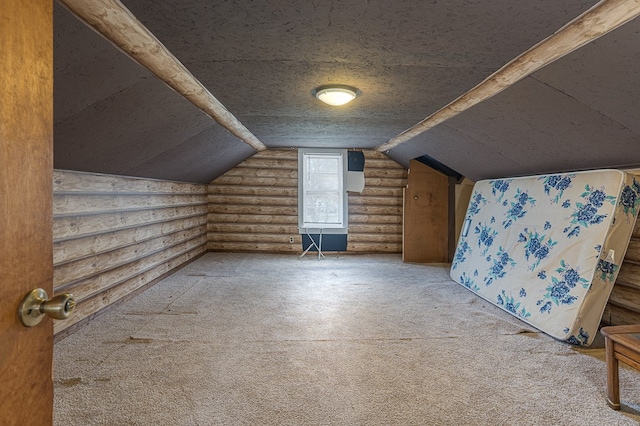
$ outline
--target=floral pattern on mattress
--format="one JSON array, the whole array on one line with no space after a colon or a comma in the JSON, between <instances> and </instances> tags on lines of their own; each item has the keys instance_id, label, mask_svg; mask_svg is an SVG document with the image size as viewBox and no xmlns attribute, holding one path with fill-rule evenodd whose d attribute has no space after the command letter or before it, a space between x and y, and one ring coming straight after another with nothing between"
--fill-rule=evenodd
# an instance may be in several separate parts
<instances>
[{"instance_id":1,"label":"floral pattern on mattress","mask_svg":"<svg viewBox=\"0 0 640 426\"><path fill-rule=\"evenodd\" d=\"M615 170L596 171L480 181L475 185L451 268L451 277L457 282L494 304L556 338L577 345L589 345L594 337L634 227L640 201L640 183L631 175Z\"/></svg>"}]
</instances>

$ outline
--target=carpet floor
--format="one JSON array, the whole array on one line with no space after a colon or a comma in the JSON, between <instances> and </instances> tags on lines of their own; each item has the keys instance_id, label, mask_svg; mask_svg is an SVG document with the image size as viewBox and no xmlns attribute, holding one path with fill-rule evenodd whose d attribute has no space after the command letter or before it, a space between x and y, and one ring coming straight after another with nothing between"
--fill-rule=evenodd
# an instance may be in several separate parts
<instances>
[{"instance_id":1,"label":"carpet floor","mask_svg":"<svg viewBox=\"0 0 640 426\"><path fill-rule=\"evenodd\" d=\"M449 278L447 265L404 264L397 255L328 256L320 261L314 256L208 253L127 303L118 306L54 346L54 425L636 425L640 423L640 372L623 367L620 371L622 410L617 413L606 405L606 368L602 336L589 348L578 348L555 340L472 294Z\"/></svg>"}]
</instances>

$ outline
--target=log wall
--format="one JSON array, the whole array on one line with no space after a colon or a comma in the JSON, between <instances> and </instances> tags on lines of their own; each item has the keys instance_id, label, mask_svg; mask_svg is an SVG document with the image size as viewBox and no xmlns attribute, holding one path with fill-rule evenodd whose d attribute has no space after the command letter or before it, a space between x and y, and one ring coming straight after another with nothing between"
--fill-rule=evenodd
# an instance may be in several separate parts
<instances>
[{"instance_id":1,"label":"log wall","mask_svg":"<svg viewBox=\"0 0 640 426\"><path fill-rule=\"evenodd\" d=\"M298 217L298 155L295 149L272 149L260 152L213 181L208 187L208 201L207 248L212 251L260 252L282 253L302 253L302 241L297 229ZM373 151L365 151L365 190L361 193L349 193L349 228L347 253L402 253L402 190L406 184L406 170L383 154Z\"/></svg>"},{"instance_id":2,"label":"log wall","mask_svg":"<svg viewBox=\"0 0 640 426\"><path fill-rule=\"evenodd\" d=\"M622 265L621 267L603 317L603 322L614 325L640 324L640 221L638 221L635 228Z\"/></svg>"},{"instance_id":3,"label":"log wall","mask_svg":"<svg viewBox=\"0 0 640 426\"><path fill-rule=\"evenodd\" d=\"M53 177L53 235L54 293L72 292L78 301L75 313L67 320L55 322L54 331L57 336L68 333L74 325L84 322L106 307L132 294L206 251L206 220L207 212L206 185L56 170Z\"/></svg>"}]
</instances>

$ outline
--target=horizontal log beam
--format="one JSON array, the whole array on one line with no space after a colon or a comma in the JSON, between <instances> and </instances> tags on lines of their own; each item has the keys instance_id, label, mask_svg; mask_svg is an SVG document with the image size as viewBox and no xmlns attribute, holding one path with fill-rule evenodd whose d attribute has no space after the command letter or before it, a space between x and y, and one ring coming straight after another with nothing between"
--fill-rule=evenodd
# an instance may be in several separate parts
<instances>
[{"instance_id":1,"label":"horizontal log beam","mask_svg":"<svg viewBox=\"0 0 640 426\"><path fill-rule=\"evenodd\" d=\"M300 243L296 244L280 244L258 243L224 242L213 242L209 241L206 248L210 251L241 252L257 252L280 253L300 253L303 251Z\"/></svg>"},{"instance_id":2,"label":"horizontal log beam","mask_svg":"<svg viewBox=\"0 0 640 426\"><path fill-rule=\"evenodd\" d=\"M350 205L348 211L349 215L354 214L380 215L402 215L403 208L400 206L396 207L392 206L376 206L354 205Z\"/></svg>"},{"instance_id":3,"label":"horizontal log beam","mask_svg":"<svg viewBox=\"0 0 640 426\"><path fill-rule=\"evenodd\" d=\"M407 179L407 173L406 169L394 169L376 168L372 168L367 164L365 165L367 177L373 178L374 177L382 178Z\"/></svg>"},{"instance_id":4,"label":"horizontal log beam","mask_svg":"<svg viewBox=\"0 0 640 426\"><path fill-rule=\"evenodd\" d=\"M403 187L383 187L365 186L364 190L360 193L349 193L349 198L362 196L364 197L368 196L379 197L399 197L402 201L403 191Z\"/></svg>"},{"instance_id":5,"label":"horizontal log beam","mask_svg":"<svg viewBox=\"0 0 640 426\"><path fill-rule=\"evenodd\" d=\"M210 184L208 188L209 192L207 198L208 202L215 202L217 195L238 195L262 197L292 197L297 199L298 189L297 187L274 187L264 186L258 187L240 186L218 185Z\"/></svg>"},{"instance_id":6,"label":"horizontal log beam","mask_svg":"<svg viewBox=\"0 0 640 426\"><path fill-rule=\"evenodd\" d=\"M402 166L394 161L390 159L384 154L380 153L380 156L371 157L368 153L373 151L365 151L365 171L374 170L400 170L406 173L406 169Z\"/></svg>"},{"instance_id":7,"label":"horizontal log beam","mask_svg":"<svg viewBox=\"0 0 640 426\"><path fill-rule=\"evenodd\" d=\"M302 241L302 236L297 233L285 234L275 234L253 233L249 234L245 233L234 233L212 232L208 232L207 237L209 242L224 243L228 243L232 242L236 243L254 243L258 242L262 243L289 244L295 244L300 245ZM293 238L293 243L290 243L290 238Z\"/></svg>"},{"instance_id":8,"label":"horizontal log beam","mask_svg":"<svg viewBox=\"0 0 640 426\"><path fill-rule=\"evenodd\" d=\"M298 179L298 172L296 168L292 170L284 168L270 168L236 167L225 173L226 176L242 176L260 178L279 178Z\"/></svg>"},{"instance_id":9,"label":"horizontal log beam","mask_svg":"<svg viewBox=\"0 0 640 426\"><path fill-rule=\"evenodd\" d=\"M218 213L231 214L267 215L296 215L297 218L297 207L286 206L282 207L278 206L245 206L233 205L213 204L213 203L208 206L209 215ZM211 221L216 219L210 219Z\"/></svg>"},{"instance_id":10,"label":"horizontal log beam","mask_svg":"<svg viewBox=\"0 0 640 426\"><path fill-rule=\"evenodd\" d=\"M620 284L624 285L628 287L635 287L640 294L640 264L630 263L625 256L625 261L623 261L619 272L616 279L616 285Z\"/></svg>"},{"instance_id":11,"label":"horizontal log beam","mask_svg":"<svg viewBox=\"0 0 640 426\"><path fill-rule=\"evenodd\" d=\"M348 233L348 243L389 243L402 244L402 234L380 234L358 233Z\"/></svg>"},{"instance_id":12,"label":"horizontal log beam","mask_svg":"<svg viewBox=\"0 0 640 426\"><path fill-rule=\"evenodd\" d=\"M622 307L628 310L640 313L640 293L637 289L615 284L610 296L609 303Z\"/></svg>"},{"instance_id":13,"label":"horizontal log beam","mask_svg":"<svg viewBox=\"0 0 640 426\"><path fill-rule=\"evenodd\" d=\"M478 85L417 124L375 148L379 152L388 151L445 121L494 96L540 69L628 22L640 15L640 0L602 0L594 6L544 40L524 52L495 72Z\"/></svg>"},{"instance_id":14,"label":"horizontal log beam","mask_svg":"<svg viewBox=\"0 0 640 426\"><path fill-rule=\"evenodd\" d=\"M354 194L349 196L349 205L360 205L383 206L403 206L402 198L398 197L385 197L365 196L361 196Z\"/></svg>"},{"instance_id":15,"label":"horizontal log beam","mask_svg":"<svg viewBox=\"0 0 640 426\"><path fill-rule=\"evenodd\" d=\"M182 219L178 219L149 225L144 225L128 229L109 232L88 237L58 242L54 243L53 249L54 253L54 266L58 266L62 264L118 249L149 240L160 236L172 234L172 233L206 225L207 217L204 215Z\"/></svg>"},{"instance_id":16,"label":"horizontal log beam","mask_svg":"<svg viewBox=\"0 0 640 426\"><path fill-rule=\"evenodd\" d=\"M298 203L297 198L289 197L268 197L266 196L260 197L240 195L237 196L233 195L219 195L210 198L209 204L237 205L240 206L286 206L297 207Z\"/></svg>"},{"instance_id":17,"label":"horizontal log beam","mask_svg":"<svg viewBox=\"0 0 640 426\"><path fill-rule=\"evenodd\" d=\"M368 177L365 173L365 188L369 186L378 187L389 187L400 188L406 186L406 179L402 178L382 178Z\"/></svg>"},{"instance_id":18,"label":"horizontal log beam","mask_svg":"<svg viewBox=\"0 0 640 426\"><path fill-rule=\"evenodd\" d=\"M202 244L163 263L121 282L90 298L79 302L74 310L74 314L65 321L54 321L54 333L57 335L66 329L89 318L105 308L128 296L148 284L170 272L193 259L203 254L206 250L206 246Z\"/></svg>"},{"instance_id":19,"label":"horizontal log beam","mask_svg":"<svg viewBox=\"0 0 640 426\"><path fill-rule=\"evenodd\" d=\"M193 206L177 206L137 211L115 212L103 213L86 216L68 216L55 218L53 225L54 242L62 241L90 236L117 230L134 228L141 225L160 223L165 221L207 214L207 204Z\"/></svg>"},{"instance_id":20,"label":"horizontal log beam","mask_svg":"<svg viewBox=\"0 0 640 426\"><path fill-rule=\"evenodd\" d=\"M256 150L261 151L266 149L265 145L259 140L204 87L191 73L119 0L59 0L67 8L83 22L112 43L135 61L147 69L170 87L183 96L233 134Z\"/></svg>"},{"instance_id":21,"label":"horizontal log beam","mask_svg":"<svg viewBox=\"0 0 640 426\"><path fill-rule=\"evenodd\" d=\"M193 239L206 234L206 225L201 225L194 228L179 231L166 235L161 235L153 239L130 245L106 252L83 258L60 265L54 268L54 288L61 287L71 282L100 274L107 271L130 263L133 261L161 252L179 244Z\"/></svg>"},{"instance_id":22,"label":"horizontal log beam","mask_svg":"<svg viewBox=\"0 0 640 426\"><path fill-rule=\"evenodd\" d=\"M349 225L356 224L402 224L402 215L377 215L355 214L349 214Z\"/></svg>"},{"instance_id":23,"label":"horizontal log beam","mask_svg":"<svg viewBox=\"0 0 640 426\"><path fill-rule=\"evenodd\" d=\"M234 195L269 196L292 197L297 198L298 192L298 186L279 187L265 186L244 186L238 185L208 184L208 194L207 201L215 201L215 195ZM356 197L377 196L402 197L402 188L406 183L400 187L392 186L365 186L364 190L360 193L349 193L349 198ZM398 183L397 179L394 183Z\"/></svg>"},{"instance_id":24,"label":"horizontal log beam","mask_svg":"<svg viewBox=\"0 0 640 426\"><path fill-rule=\"evenodd\" d=\"M216 179L211 183L218 185L232 185L257 187L262 186L298 188L298 178L272 178L262 177L240 176L229 176L225 174Z\"/></svg>"},{"instance_id":25,"label":"horizontal log beam","mask_svg":"<svg viewBox=\"0 0 640 426\"><path fill-rule=\"evenodd\" d=\"M202 194L188 195L160 195L120 194L116 195L112 194L98 194L94 195L76 194L70 194L62 195L54 194L53 200L54 216L92 214L108 211L141 210L145 209L164 208L174 205L184 206L189 205L200 205L206 203L206 195Z\"/></svg>"},{"instance_id":26,"label":"horizontal log beam","mask_svg":"<svg viewBox=\"0 0 640 426\"><path fill-rule=\"evenodd\" d=\"M609 303L605 309L605 315L603 315L603 320L609 324L614 325L621 325L640 324L640 313L629 310L611 303Z\"/></svg>"},{"instance_id":27,"label":"horizontal log beam","mask_svg":"<svg viewBox=\"0 0 640 426\"><path fill-rule=\"evenodd\" d=\"M253 169L257 168L262 169L278 169L296 171L298 170L298 162L297 158L293 159L283 159L261 158L255 158L254 156L236 166L240 169Z\"/></svg>"},{"instance_id":28,"label":"horizontal log beam","mask_svg":"<svg viewBox=\"0 0 640 426\"><path fill-rule=\"evenodd\" d=\"M356 253L402 253L402 244L382 243L378 244L372 243L348 243L348 251Z\"/></svg>"},{"instance_id":29,"label":"horizontal log beam","mask_svg":"<svg viewBox=\"0 0 640 426\"><path fill-rule=\"evenodd\" d=\"M273 159L296 159L297 161L298 155L298 150L294 148L281 149L277 148L270 149L258 152L251 158L258 159L268 158Z\"/></svg>"},{"instance_id":30,"label":"horizontal log beam","mask_svg":"<svg viewBox=\"0 0 640 426\"><path fill-rule=\"evenodd\" d=\"M270 234L278 234L295 235L299 233L297 225L269 224L254 224L244 223L240 224L218 223L207 223L207 232L241 233Z\"/></svg>"},{"instance_id":31,"label":"horizontal log beam","mask_svg":"<svg viewBox=\"0 0 640 426\"><path fill-rule=\"evenodd\" d=\"M349 224L349 235L358 233L367 234L392 234L401 235L402 231L402 225L387 224L383 225L377 224Z\"/></svg>"},{"instance_id":32,"label":"horizontal log beam","mask_svg":"<svg viewBox=\"0 0 640 426\"><path fill-rule=\"evenodd\" d=\"M59 170L54 170L53 175L53 190L54 194L67 194L71 193L76 194L80 193L85 194L105 193L146 194L152 194L156 193L177 195L180 194L205 194L207 186L203 184L194 184L178 182L158 180L146 178L126 177L94 173Z\"/></svg>"},{"instance_id":33,"label":"horizontal log beam","mask_svg":"<svg viewBox=\"0 0 640 426\"><path fill-rule=\"evenodd\" d=\"M104 292L109 289L143 272L147 271L197 247L206 246L206 235L204 234L195 238L167 248L163 250L141 258L137 259L115 268L86 278L81 280L59 286L55 288L56 293L63 291L73 293L79 302Z\"/></svg>"},{"instance_id":34,"label":"horizontal log beam","mask_svg":"<svg viewBox=\"0 0 640 426\"><path fill-rule=\"evenodd\" d=\"M640 263L640 240L636 239L637 238L632 238L629 243L627 250L625 254L625 260L629 260L631 261Z\"/></svg>"},{"instance_id":35,"label":"horizontal log beam","mask_svg":"<svg viewBox=\"0 0 640 426\"><path fill-rule=\"evenodd\" d=\"M280 224L297 225L298 224L298 220L297 216L291 215L259 215L237 214L217 214L212 216L208 219L210 223L239 223L262 224L264 223L269 224Z\"/></svg>"}]
</instances>

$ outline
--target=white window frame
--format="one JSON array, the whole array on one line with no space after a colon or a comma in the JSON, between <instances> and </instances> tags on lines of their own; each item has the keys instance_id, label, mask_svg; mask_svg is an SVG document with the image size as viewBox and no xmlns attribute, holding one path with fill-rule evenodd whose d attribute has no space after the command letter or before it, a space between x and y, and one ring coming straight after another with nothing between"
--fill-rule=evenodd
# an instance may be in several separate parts
<instances>
[{"instance_id":1,"label":"white window frame","mask_svg":"<svg viewBox=\"0 0 640 426\"><path fill-rule=\"evenodd\" d=\"M346 190L346 178L348 165L347 150L342 149L300 148L298 151L298 226L300 234L321 230L322 233L329 234L346 234L348 229L348 196ZM329 157L338 159L341 169L339 175L339 186L336 190L340 195L341 204L339 214L340 219L335 222L317 222L305 221L305 197L316 192L308 188L308 172L307 161L315 157Z\"/></svg>"}]
</instances>

